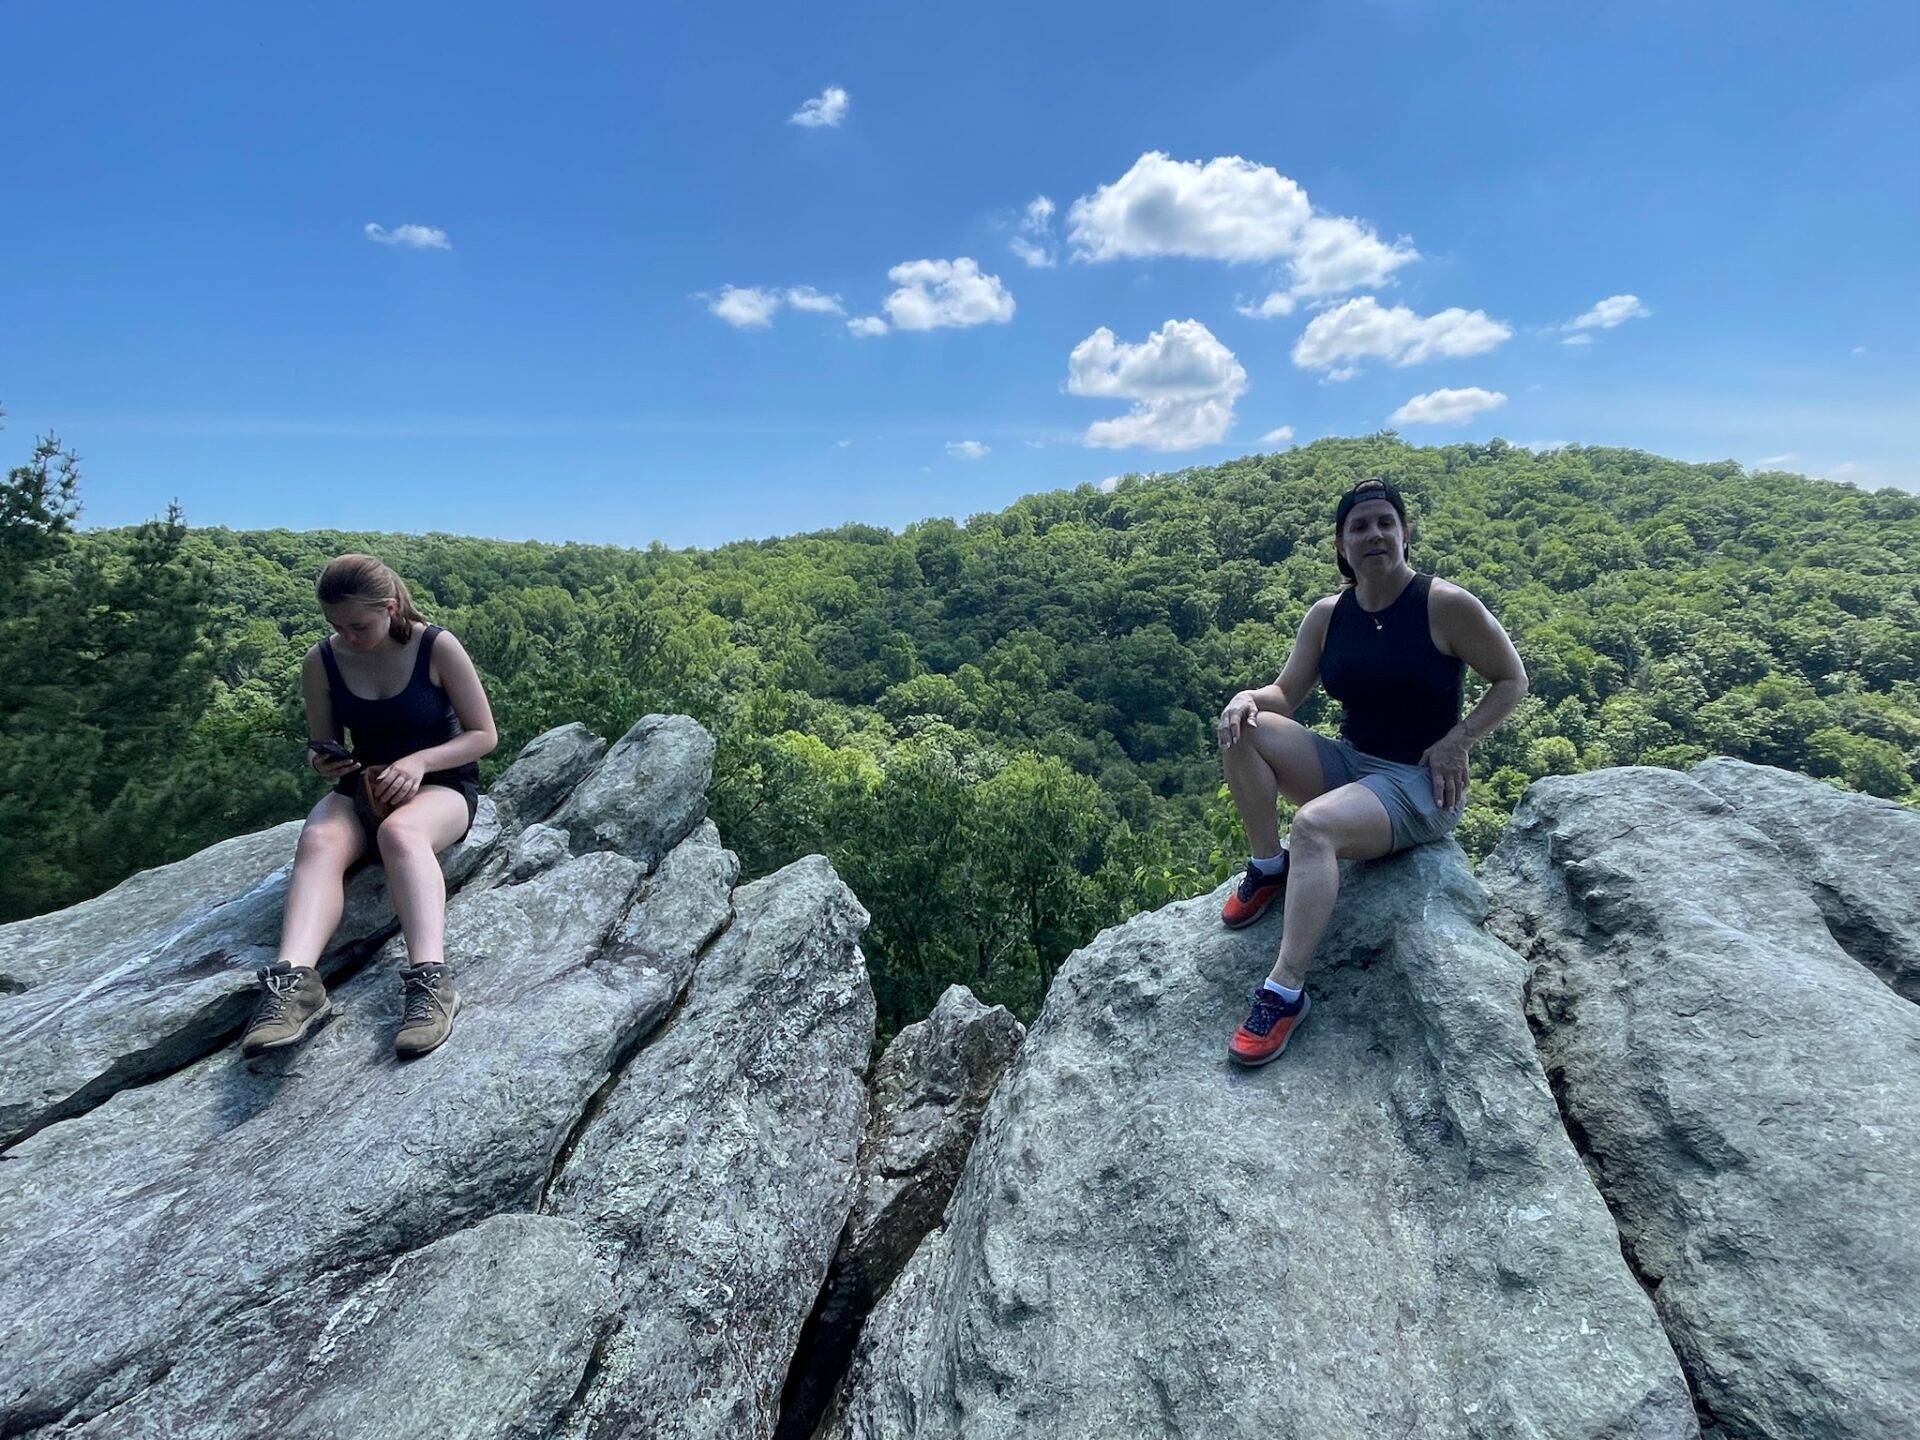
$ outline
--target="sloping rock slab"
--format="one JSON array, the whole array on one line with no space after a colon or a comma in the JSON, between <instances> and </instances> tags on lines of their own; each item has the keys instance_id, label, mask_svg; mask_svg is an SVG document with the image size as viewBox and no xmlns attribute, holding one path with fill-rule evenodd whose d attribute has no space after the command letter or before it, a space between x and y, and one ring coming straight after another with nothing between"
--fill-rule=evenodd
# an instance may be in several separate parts
<instances>
[{"instance_id":1,"label":"sloping rock slab","mask_svg":"<svg viewBox=\"0 0 1920 1440\"><path fill-rule=\"evenodd\" d=\"M1696 764L1689 776L1725 801L1739 818L1771 837L1791 864L1801 887L1812 895L1839 945L1910 1001L1920 1003L1920 811L1871 796L1844 791L1796 773L1722 757Z\"/></svg>"},{"instance_id":2,"label":"sloping rock slab","mask_svg":"<svg viewBox=\"0 0 1920 1440\"><path fill-rule=\"evenodd\" d=\"M651 714L642 718L612 747L590 776L580 783L547 823L569 834L575 853L611 849L634 858L649 870L704 817L715 747L711 734L687 716Z\"/></svg>"},{"instance_id":3,"label":"sloping rock slab","mask_svg":"<svg viewBox=\"0 0 1920 1440\"><path fill-rule=\"evenodd\" d=\"M662 983L660 956L695 954L724 914L724 900L666 900L667 865L642 897L662 915L693 917L694 930L675 937L654 933L644 954L619 936L642 874L633 859L603 852L569 860L522 883L458 895L448 906L448 942L464 1003L455 1036L434 1055L404 1066L391 1055L401 998L390 963L368 967L336 993L343 1014L296 1050L249 1062L229 1050L37 1134L6 1157L0 1215L9 1263L0 1269L0 1434L64 1416L77 1423L140 1396L154 1376L193 1352L205 1330L334 1271L415 1249L499 1211L535 1205L556 1157L614 1064L672 1000ZM711 886L725 876L706 863L686 866L687 883ZM400 959L398 939L382 959Z\"/></svg>"},{"instance_id":4,"label":"sloping rock slab","mask_svg":"<svg viewBox=\"0 0 1920 1440\"><path fill-rule=\"evenodd\" d=\"M611 1290L588 1237L569 1221L503 1214L405 1255L332 1271L214 1327L152 1390L68 1434L96 1440L386 1440L399 1436L431 1436L435 1440L495 1440L539 1434L576 1387L595 1342L595 1325L610 1306Z\"/></svg>"},{"instance_id":5,"label":"sloping rock slab","mask_svg":"<svg viewBox=\"0 0 1920 1440\"><path fill-rule=\"evenodd\" d=\"M0 927L0 992L0 1021L0 1150L56 1120L84 1112L120 1090L188 1064L237 1033L253 1006L255 969L276 959L286 888L301 822L222 842L182 861L131 877L113 890L66 910ZM546 802L555 803L586 775L602 744L574 725L536 739L503 775L499 786L516 800L507 824L485 796L468 837L441 857L449 889L456 890ZM342 920L318 967L327 978L366 960L396 929L382 867L370 864L349 877Z\"/></svg>"},{"instance_id":6,"label":"sloping rock slab","mask_svg":"<svg viewBox=\"0 0 1920 1440\"><path fill-rule=\"evenodd\" d=\"M1542 1055L1603 1192L1706 1409L1731 1436L1882 1440L1913 1436L1920 1381L1920 1013L1836 945L1800 874L1775 841L1738 819L1719 795L1675 771L1629 768L1544 780L1531 787L1500 846L1481 867L1499 929L1535 966L1531 1001Z\"/></svg>"},{"instance_id":7,"label":"sloping rock slab","mask_svg":"<svg viewBox=\"0 0 1920 1440\"><path fill-rule=\"evenodd\" d=\"M621 1307L577 1404L555 1433L575 1437L725 1437L730 1440L769 1436L795 1341L825 1274L851 1202L865 1096L862 1076L874 1035L874 1000L856 941L868 916L822 858L811 856L734 893L734 924L703 956L680 1011L623 1073L571 1153L549 1196L548 1209L601 1233L615 1262Z\"/></svg>"},{"instance_id":8,"label":"sloping rock slab","mask_svg":"<svg viewBox=\"0 0 1920 1440\"><path fill-rule=\"evenodd\" d=\"M992 1102L942 1229L930 1235L868 1321L849 1381L846 1408L824 1431L838 1437L1213 1437L1458 1436L1675 1440L1697 1433L1690 1396L1649 1304L1622 1260L1613 1224L1563 1131L1522 1015L1523 964L1481 929L1482 896L1450 842L1350 871L1310 984L1315 1011L1280 1063L1254 1072L1233 1069L1224 1044L1275 953L1278 924L1229 933L1217 919L1222 894L1171 906L1107 932L1069 959Z\"/></svg>"}]
</instances>

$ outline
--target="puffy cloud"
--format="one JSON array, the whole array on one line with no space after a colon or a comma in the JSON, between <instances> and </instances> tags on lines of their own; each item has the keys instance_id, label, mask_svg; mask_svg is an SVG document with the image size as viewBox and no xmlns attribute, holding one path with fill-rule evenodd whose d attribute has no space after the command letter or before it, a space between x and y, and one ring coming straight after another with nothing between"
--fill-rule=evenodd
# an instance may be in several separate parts
<instances>
[{"instance_id":1,"label":"puffy cloud","mask_svg":"<svg viewBox=\"0 0 1920 1440\"><path fill-rule=\"evenodd\" d=\"M980 460L990 453L990 446L976 440L948 441L944 449L950 457L970 460Z\"/></svg>"},{"instance_id":2,"label":"puffy cloud","mask_svg":"<svg viewBox=\"0 0 1920 1440\"><path fill-rule=\"evenodd\" d=\"M1484 353L1511 337L1511 328L1479 311L1451 308L1423 318L1407 307L1384 308L1371 296L1356 298L1317 315L1291 350L1296 367L1328 370L1330 380L1348 379L1358 371L1357 361L1376 358L1402 367L1437 357L1454 357Z\"/></svg>"},{"instance_id":3,"label":"puffy cloud","mask_svg":"<svg viewBox=\"0 0 1920 1440\"><path fill-rule=\"evenodd\" d=\"M1123 477L1115 475L1106 477L1098 482L1098 487L1102 492L1112 493L1116 491Z\"/></svg>"},{"instance_id":4,"label":"puffy cloud","mask_svg":"<svg viewBox=\"0 0 1920 1440\"><path fill-rule=\"evenodd\" d=\"M777 292L756 287L738 287L728 284L709 303L710 312L736 328L769 328L781 303L781 297Z\"/></svg>"},{"instance_id":5,"label":"puffy cloud","mask_svg":"<svg viewBox=\"0 0 1920 1440\"><path fill-rule=\"evenodd\" d=\"M1260 436L1261 443L1274 444L1283 444L1291 442L1294 436L1292 427L1283 425Z\"/></svg>"},{"instance_id":6,"label":"puffy cloud","mask_svg":"<svg viewBox=\"0 0 1920 1440\"><path fill-rule=\"evenodd\" d=\"M890 328L886 321L876 316L862 316L847 320L847 328L852 335L858 338L868 338L887 334Z\"/></svg>"},{"instance_id":7,"label":"puffy cloud","mask_svg":"<svg viewBox=\"0 0 1920 1440\"><path fill-rule=\"evenodd\" d=\"M807 128L836 127L841 124L850 107L850 96L843 87L829 85L820 96L807 100L798 110L788 117L787 123Z\"/></svg>"},{"instance_id":8,"label":"puffy cloud","mask_svg":"<svg viewBox=\"0 0 1920 1440\"><path fill-rule=\"evenodd\" d=\"M448 250L452 248L447 233L434 227L412 224L403 224L389 231L380 225L369 222L363 228L363 233L370 239L378 243L406 248Z\"/></svg>"},{"instance_id":9,"label":"puffy cloud","mask_svg":"<svg viewBox=\"0 0 1920 1440\"><path fill-rule=\"evenodd\" d=\"M1162 152L1148 152L1118 180L1076 200L1068 213L1069 233L1076 258L1092 261L1134 257L1179 256L1241 262L1284 261L1290 282L1259 303L1241 306L1241 313L1263 319L1291 313L1294 301L1389 283L1394 270L1420 257L1407 241L1384 242L1359 220L1316 213L1300 185L1272 168L1233 155L1202 162L1175 161Z\"/></svg>"},{"instance_id":10,"label":"puffy cloud","mask_svg":"<svg viewBox=\"0 0 1920 1440\"><path fill-rule=\"evenodd\" d=\"M796 310L819 313L844 314L839 296L825 294L809 286L789 287L785 293L785 302Z\"/></svg>"},{"instance_id":11,"label":"puffy cloud","mask_svg":"<svg viewBox=\"0 0 1920 1440\"><path fill-rule=\"evenodd\" d=\"M905 331L1009 322L1015 312L1015 302L996 276L983 274L974 260L964 257L953 260L915 260L895 266L887 273L898 287L882 304L894 326Z\"/></svg>"},{"instance_id":12,"label":"puffy cloud","mask_svg":"<svg viewBox=\"0 0 1920 1440\"><path fill-rule=\"evenodd\" d=\"M1233 423L1233 405L1246 388L1247 374L1231 351L1196 320L1170 320L1141 344L1123 344L1103 326L1071 351L1067 384L1069 394L1124 398L1134 402L1128 415L1093 423L1082 440L1086 445L1113 448L1137 446L1160 450L1183 450L1223 440Z\"/></svg>"},{"instance_id":13,"label":"puffy cloud","mask_svg":"<svg viewBox=\"0 0 1920 1440\"><path fill-rule=\"evenodd\" d=\"M1575 331L1594 328L1613 328L1632 318L1644 318L1652 313L1632 294L1622 294L1603 299L1588 311L1569 322L1564 328Z\"/></svg>"},{"instance_id":14,"label":"puffy cloud","mask_svg":"<svg viewBox=\"0 0 1920 1440\"><path fill-rule=\"evenodd\" d=\"M1507 401L1505 394L1475 387L1460 389L1442 389L1413 397L1389 417L1389 424L1461 424L1484 412L1497 408Z\"/></svg>"}]
</instances>

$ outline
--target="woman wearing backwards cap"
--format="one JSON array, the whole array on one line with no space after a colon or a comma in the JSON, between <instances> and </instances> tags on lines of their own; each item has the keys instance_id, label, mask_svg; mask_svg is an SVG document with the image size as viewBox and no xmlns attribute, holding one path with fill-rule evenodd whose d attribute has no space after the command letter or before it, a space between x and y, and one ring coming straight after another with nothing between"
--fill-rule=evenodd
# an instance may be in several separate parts
<instances>
[{"instance_id":1,"label":"woman wearing backwards cap","mask_svg":"<svg viewBox=\"0 0 1920 1440\"><path fill-rule=\"evenodd\" d=\"M1447 835L1460 818L1467 784L1469 748L1505 719L1529 688L1523 664L1507 635L1479 599L1457 585L1413 570L1407 554L1412 531L1400 493L1385 480L1366 480L1342 496L1335 515L1336 559L1347 584L1311 607L1275 683L1234 695L1216 725L1227 780L1253 851L1245 875L1222 909L1228 927L1248 926L1284 895L1284 933L1278 957L1247 1018L1230 1037L1229 1055L1244 1065L1262 1065L1278 1057L1309 1011L1304 976L1331 914L1339 886L1338 860L1381 857ZM1343 707L1340 742L1316 735L1290 718L1319 680ZM1470 716L1460 719L1464 665L1491 683ZM1276 796L1300 806L1284 848L1278 832Z\"/></svg>"}]
</instances>

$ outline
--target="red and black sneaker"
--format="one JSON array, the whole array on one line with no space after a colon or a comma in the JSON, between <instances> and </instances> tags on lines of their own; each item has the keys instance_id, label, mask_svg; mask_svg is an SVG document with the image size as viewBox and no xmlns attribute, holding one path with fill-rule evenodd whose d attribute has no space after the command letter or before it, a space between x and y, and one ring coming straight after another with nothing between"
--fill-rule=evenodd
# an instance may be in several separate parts
<instances>
[{"instance_id":1,"label":"red and black sneaker","mask_svg":"<svg viewBox=\"0 0 1920 1440\"><path fill-rule=\"evenodd\" d=\"M1255 993L1253 1008L1248 1019L1237 1028L1230 1039L1228 1050L1231 1059L1245 1066L1260 1066L1278 1058L1309 1012L1311 1000L1303 990L1296 1006L1289 1009L1279 996L1263 987Z\"/></svg>"},{"instance_id":2,"label":"red and black sneaker","mask_svg":"<svg viewBox=\"0 0 1920 1440\"><path fill-rule=\"evenodd\" d=\"M1229 895L1223 906L1222 921L1229 928L1241 928L1256 922L1272 903L1284 895L1288 870L1284 852L1280 871L1271 875L1261 870L1250 861L1236 891Z\"/></svg>"}]
</instances>

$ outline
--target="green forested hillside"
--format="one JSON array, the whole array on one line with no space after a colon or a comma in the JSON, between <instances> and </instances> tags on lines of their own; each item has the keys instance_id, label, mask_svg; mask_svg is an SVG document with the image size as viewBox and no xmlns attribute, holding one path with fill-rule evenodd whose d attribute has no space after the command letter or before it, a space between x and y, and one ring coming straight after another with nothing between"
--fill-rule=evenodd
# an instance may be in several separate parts
<instances>
[{"instance_id":1,"label":"green forested hillside","mask_svg":"<svg viewBox=\"0 0 1920 1440\"><path fill-rule=\"evenodd\" d=\"M544 727L577 719L612 737L646 710L687 711L719 737L714 817L752 875L823 849L874 913L866 947L889 1034L956 979L1031 1016L1058 961L1102 924L1224 877L1243 843L1221 790L1210 719L1233 689L1272 680L1308 604L1337 587L1329 528L1336 496L1357 477L1383 474L1405 490L1415 520L1414 563L1479 593L1517 639L1533 688L1516 716L1477 749L1462 844L1484 854L1529 779L1624 762L1680 766L1715 752L1798 769L1885 797L1920 799L1920 498L1614 449L1520 450L1500 442L1417 449L1385 434L1022 500L1003 512L888 531L862 526L708 551L628 551L425 536L188 530L177 524L69 536L16 498L0 516L0 765L7 796L0 822L0 919L59 905L226 835L301 814L321 788L302 764L299 657L324 632L311 577L334 552L367 549L399 569L428 613L460 634L486 677L504 739L493 770ZM1332 729L1322 696L1300 718Z\"/></svg>"}]
</instances>

